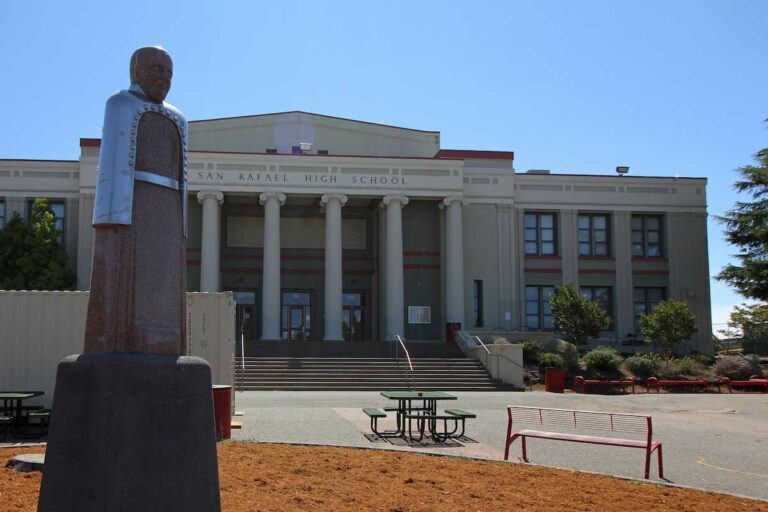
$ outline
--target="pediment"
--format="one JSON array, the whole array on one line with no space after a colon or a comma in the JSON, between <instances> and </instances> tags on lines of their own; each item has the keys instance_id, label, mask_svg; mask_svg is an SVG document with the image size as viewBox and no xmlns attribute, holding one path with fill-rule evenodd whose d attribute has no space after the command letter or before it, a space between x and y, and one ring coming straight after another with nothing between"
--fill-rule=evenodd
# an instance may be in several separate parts
<instances>
[{"instance_id":1,"label":"pediment","mask_svg":"<svg viewBox=\"0 0 768 512\"><path fill-rule=\"evenodd\" d=\"M279 113L194 121L190 123L190 146L193 151L252 153L268 153L274 151L281 154L295 153L295 148L308 143L310 148L307 152L311 154L327 151L329 155L355 155L385 157L408 157L431 158L440 150L440 132L418 130L296 111Z\"/></svg>"}]
</instances>

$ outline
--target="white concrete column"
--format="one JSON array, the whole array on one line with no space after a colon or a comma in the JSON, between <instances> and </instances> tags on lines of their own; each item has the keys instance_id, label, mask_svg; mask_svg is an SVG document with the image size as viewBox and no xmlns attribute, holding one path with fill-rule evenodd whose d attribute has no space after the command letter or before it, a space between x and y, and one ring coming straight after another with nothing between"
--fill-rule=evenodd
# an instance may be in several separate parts
<instances>
[{"instance_id":1,"label":"white concrete column","mask_svg":"<svg viewBox=\"0 0 768 512\"><path fill-rule=\"evenodd\" d=\"M327 194L322 196L321 202L325 207L325 273L324 318L325 330L324 341L343 341L342 324L342 224L341 209L347 201L347 196L342 194Z\"/></svg>"},{"instance_id":2,"label":"white concrete column","mask_svg":"<svg viewBox=\"0 0 768 512\"><path fill-rule=\"evenodd\" d=\"M463 242L462 212L463 199L455 197L444 198L441 205L446 210L446 273L446 323L460 323L464 327L465 306L464 281Z\"/></svg>"},{"instance_id":3,"label":"white concrete column","mask_svg":"<svg viewBox=\"0 0 768 512\"><path fill-rule=\"evenodd\" d=\"M279 192L263 192L259 198L260 202L264 207L264 237L262 291L262 340L280 340L281 293L280 280L280 206L286 201L286 195Z\"/></svg>"},{"instance_id":4,"label":"white concrete column","mask_svg":"<svg viewBox=\"0 0 768 512\"><path fill-rule=\"evenodd\" d=\"M397 335L404 337L404 284L403 261L402 216L402 207L408 204L408 198L403 196L385 196L382 202L386 209L385 270L385 306L386 324L385 329L387 341Z\"/></svg>"},{"instance_id":5,"label":"white concrete column","mask_svg":"<svg viewBox=\"0 0 768 512\"><path fill-rule=\"evenodd\" d=\"M197 197L202 206L201 268L200 287L200 292L220 292L219 278L220 268L220 206L223 202L223 192L206 190L198 192Z\"/></svg>"}]
</instances>

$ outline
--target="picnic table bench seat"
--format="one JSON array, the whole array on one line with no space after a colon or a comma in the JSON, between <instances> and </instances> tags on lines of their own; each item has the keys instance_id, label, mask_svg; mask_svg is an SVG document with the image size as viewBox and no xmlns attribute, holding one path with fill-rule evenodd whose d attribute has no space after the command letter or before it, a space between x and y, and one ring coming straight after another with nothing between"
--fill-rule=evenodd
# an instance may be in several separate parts
<instances>
[{"instance_id":1,"label":"picnic table bench seat","mask_svg":"<svg viewBox=\"0 0 768 512\"><path fill-rule=\"evenodd\" d=\"M476 414L472 413L459 409L447 409L446 408L445 413L451 415L464 418L477 418Z\"/></svg>"},{"instance_id":2,"label":"picnic table bench seat","mask_svg":"<svg viewBox=\"0 0 768 512\"><path fill-rule=\"evenodd\" d=\"M533 438L644 449L646 453L644 473L644 478L649 479L651 454L657 451L658 471L659 477L663 478L662 444L652 439L652 421L650 416L620 413L546 408L508 405L508 425L505 443L504 459L509 460L510 445L519 438L521 439L522 459L528 463L526 438ZM634 433L638 438L625 438L579 434L561 431L566 430L590 430L611 433ZM550 427L554 430L523 429L513 430L513 421Z\"/></svg>"},{"instance_id":3,"label":"picnic table bench seat","mask_svg":"<svg viewBox=\"0 0 768 512\"><path fill-rule=\"evenodd\" d=\"M378 430L378 418L384 418L387 416L385 412L380 409L376 408L362 408L364 413L369 416L371 424L371 429L374 434L381 436L381 434Z\"/></svg>"}]
</instances>

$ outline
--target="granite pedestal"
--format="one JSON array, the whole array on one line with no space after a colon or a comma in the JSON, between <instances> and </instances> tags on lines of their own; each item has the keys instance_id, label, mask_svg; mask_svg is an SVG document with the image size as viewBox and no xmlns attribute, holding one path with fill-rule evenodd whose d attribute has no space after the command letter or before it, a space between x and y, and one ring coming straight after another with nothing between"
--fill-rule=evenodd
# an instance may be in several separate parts
<instances>
[{"instance_id":1,"label":"granite pedestal","mask_svg":"<svg viewBox=\"0 0 768 512\"><path fill-rule=\"evenodd\" d=\"M88 354L68 356L59 365L38 510L43 512L86 511L220 511L220 503L210 366L203 359L165 354L143 354Z\"/></svg>"}]
</instances>

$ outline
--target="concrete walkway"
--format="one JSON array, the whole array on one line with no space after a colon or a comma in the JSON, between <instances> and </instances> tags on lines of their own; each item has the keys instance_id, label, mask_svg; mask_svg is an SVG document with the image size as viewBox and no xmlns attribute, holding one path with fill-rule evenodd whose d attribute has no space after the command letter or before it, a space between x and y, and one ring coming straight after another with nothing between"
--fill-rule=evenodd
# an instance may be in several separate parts
<instances>
[{"instance_id":1,"label":"concrete walkway","mask_svg":"<svg viewBox=\"0 0 768 512\"><path fill-rule=\"evenodd\" d=\"M457 392L458 400L446 403L448 407L456 407L477 413L477 420L468 420L467 435L478 442L454 448L423 448L397 447L385 442L370 442L362 435L369 432L369 418L360 410L364 407L382 407L391 404L376 392L271 392L252 391L236 393L236 408L244 413L242 430L233 430L233 439L266 442L316 444L426 452L502 460L507 421L506 408L508 404L646 414L653 415L654 438L663 442L665 475L671 483L768 500L768 394L646 394L615 396L556 394L541 392ZM641 450L551 441L530 440L528 456L532 463L642 479L645 453ZM518 442L512 446L511 458L521 456ZM654 454L651 478L657 479ZM395 427L393 419L385 428Z\"/></svg>"}]
</instances>

